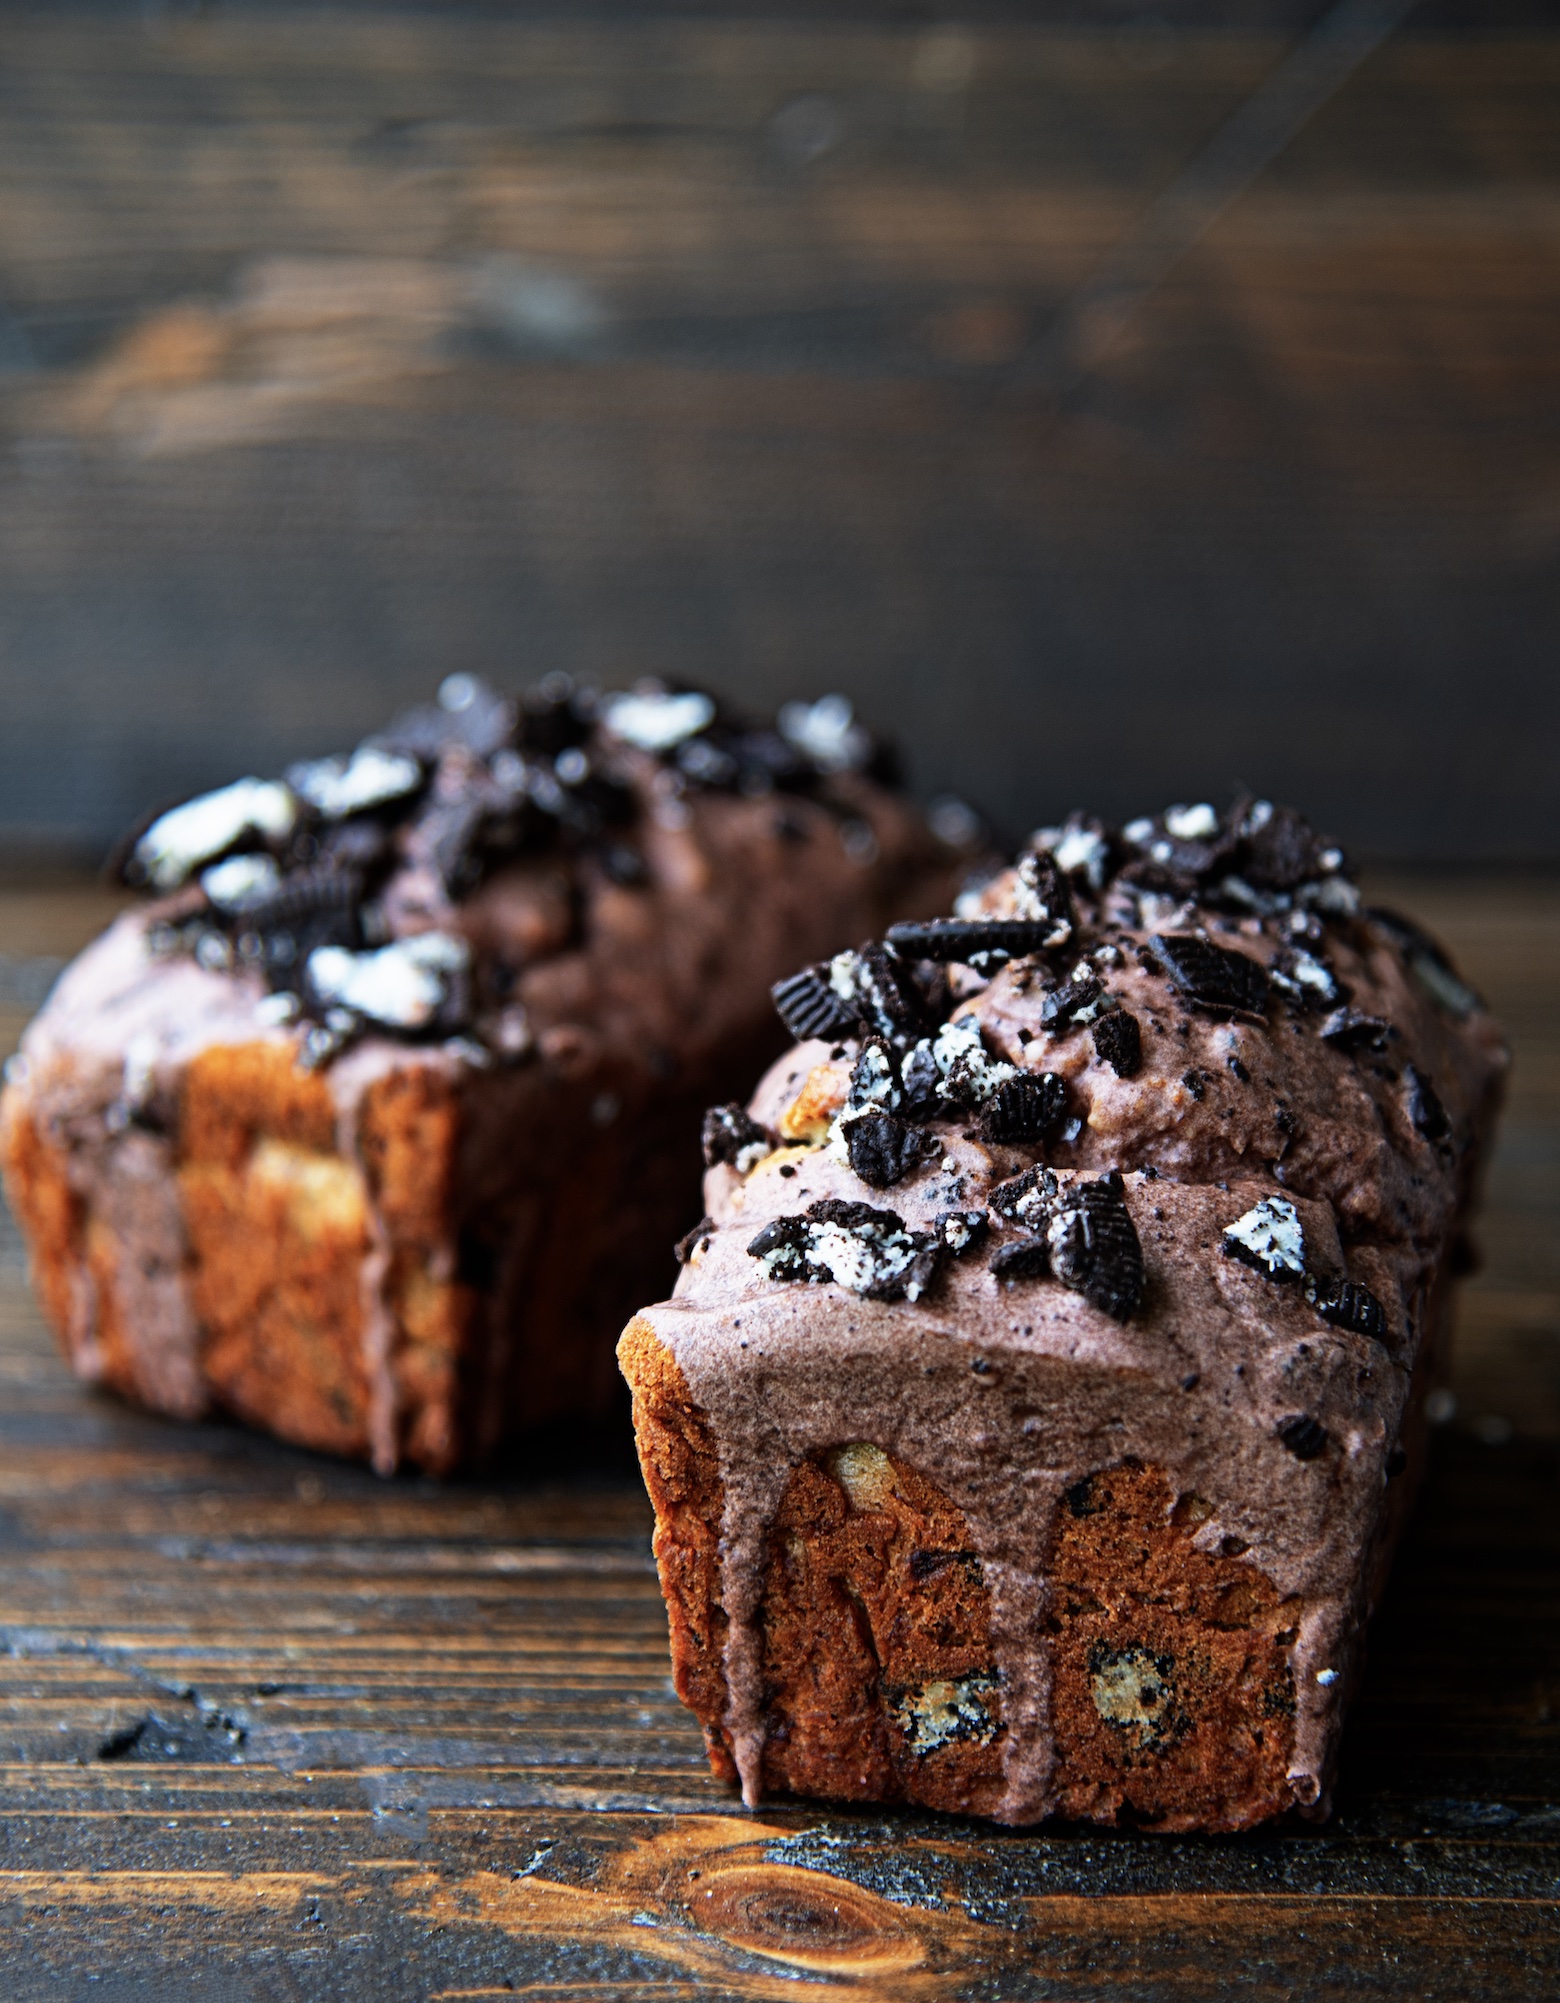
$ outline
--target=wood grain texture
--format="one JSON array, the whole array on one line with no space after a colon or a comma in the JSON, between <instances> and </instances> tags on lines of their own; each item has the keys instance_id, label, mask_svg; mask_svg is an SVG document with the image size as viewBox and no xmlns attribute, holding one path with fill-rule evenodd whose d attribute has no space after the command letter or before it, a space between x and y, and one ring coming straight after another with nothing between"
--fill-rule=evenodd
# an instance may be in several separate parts
<instances>
[{"instance_id":1,"label":"wood grain texture","mask_svg":"<svg viewBox=\"0 0 1560 2003\"><path fill-rule=\"evenodd\" d=\"M1285 54L1286 35L1118 23L479 18L459 5L395 17L215 7L104 21L48 12L0 21L0 673L10 729L0 747L0 834L103 844L148 801L348 741L447 672L693 675L756 704L840 685L907 740L917 782L986 802L1019 830L1084 798L1118 815L1241 782L1301 800L1342 839L1403 856L1557 854L1554 639L1559 622L1560 41L1537 18L1528 33L1400 33L1368 60L1172 269L1112 346L1058 399L1042 364L1057 317Z\"/></svg>"},{"instance_id":2,"label":"wood grain texture","mask_svg":"<svg viewBox=\"0 0 1560 2003\"><path fill-rule=\"evenodd\" d=\"M162 1425L72 1385L27 1299L14 1236L0 1259L0 1922L7 2002L332 2003L518 1996L618 2003L836 1995L874 1999L1311 1998L1545 1999L1560 1982L1560 1273L1555 1261L1560 1201L1560 893L1551 883L1422 879L1372 885L1441 928L1516 1032L1519 1060L1484 1233L1489 1263L1464 1297L1455 1380L1462 1409L1435 1437L1429 1485L1376 1628L1333 1821L1220 1840L1155 1840L1059 1827L1019 1834L919 1813L842 1813L780 1800L749 1816L708 1773L700 1733L669 1690L665 1627L626 1430L538 1442L496 1482L450 1486L375 1478L223 1427ZM0 891L0 952L13 970L78 943L101 914L96 893Z\"/></svg>"}]
</instances>

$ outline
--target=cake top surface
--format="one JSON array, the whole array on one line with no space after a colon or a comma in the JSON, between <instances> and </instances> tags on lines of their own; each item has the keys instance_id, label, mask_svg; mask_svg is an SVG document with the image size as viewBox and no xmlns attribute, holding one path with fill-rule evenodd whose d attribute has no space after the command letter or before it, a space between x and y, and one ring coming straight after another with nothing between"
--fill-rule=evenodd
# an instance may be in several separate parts
<instances>
[{"instance_id":1,"label":"cake top surface","mask_svg":"<svg viewBox=\"0 0 1560 2003\"><path fill-rule=\"evenodd\" d=\"M295 1036L304 1066L328 1064L361 1038L465 1047L472 1062L512 1061L529 1053L550 1000L534 971L578 953L641 890L696 894L708 888L707 850L773 836L771 874L795 868L788 852L828 831L847 876L918 845L938 868L975 849L980 824L954 802L927 826L892 799L895 760L838 695L784 705L772 723L738 717L707 692L650 681L604 693L555 674L517 697L504 696L471 675L448 676L434 701L410 709L347 753L294 764L280 779L248 777L145 818L122 842L113 867L151 900L138 924L153 959L194 965L242 991L245 1021ZM701 854L677 854L678 838L700 818ZM558 995L559 1014L579 997Z\"/></svg>"},{"instance_id":2,"label":"cake top surface","mask_svg":"<svg viewBox=\"0 0 1560 2003\"><path fill-rule=\"evenodd\" d=\"M1155 1263L1141 1242L1145 1207L1188 1256L1289 1294L1303 1313L1376 1341L1404 1331L1423 1264L1451 1228L1507 1057L1499 1030L1438 945L1405 918L1365 909L1343 854L1290 810L1247 797L1227 809L1180 805L1117 830L1080 815L1035 834L1013 867L966 891L950 917L909 925L782 981L774 998L799 1047L767 1076L749 1107L713 1108L705 1127L709 1209L677 1296L691 1304L809 1284L934 1312L978 1295L997 1314L1015 1286L1037 1279L1060 1282L1097 1336L1155 1311ZM1355 1250L1369 1245L1402 1255L1383 1294L1365 1282Z\"/></svg>"}]
</instances>

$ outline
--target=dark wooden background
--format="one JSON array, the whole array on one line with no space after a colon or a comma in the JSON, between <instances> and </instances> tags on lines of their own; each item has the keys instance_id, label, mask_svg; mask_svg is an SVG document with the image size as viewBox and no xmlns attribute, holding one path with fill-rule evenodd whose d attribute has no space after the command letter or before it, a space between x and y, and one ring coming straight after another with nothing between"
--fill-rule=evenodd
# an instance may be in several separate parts
<instances>
[{"instance_id":1,"label":"dark wooden background","mask_svg":"<svg viewBox=\"0 0 1560 2003\"><path fill-rule=\"evenodd\" d=\"M709 1776L696 1727L671 1694L663 1615L625 1426L537 1443L496 1479L448 1486L375 1477L217 1425L183 1427L140 1416L72 1384L28 1300L15 1236L0 1235L0 1992L8 2003L408 2003L522 1996L544 2003L700 2003L842 1997L868 2003L1288 2003L1289 1998L1449 2003L1547 2003L1560 1988L1560 897L1552 883L1423 878L1371 885L1440 928L1515 1032L1518 1063L1482 1228L1487 1264L1460 1299L1451 1417L1435 1432L1427 1487L1374 1632L1332 1822L1205 1842L1063 1828L1011 1833L926 1815L847 1813L777 1801L751 1817ZM102 919L102 893L0 889L0 1051L53 966Z\"/></svg>"},{"instance_id":2,"label":"dark wooden background","mask_svg":"<svg viewBox=\"0 0 1560 2003\"><path fill-rule=\"evenodd\" d=\"M1354 3L1344 25L1405 18L1287 133L1298 99L1286 58L1315 59L1322 5L821 6L288 8L137 3L0 10L0 849L85 852L151 800L348 739L449 670L689 675L756 702L842 686L907 742L917 783L986 802L1015 831L1079 800L1116 812L1247 783L1292 797L1375 856L1555 860L1560 694L1560 23L1552 6ZM1099 274L1120 259L1154 283L1102 344Z\"/></svg>"}]
</instances>

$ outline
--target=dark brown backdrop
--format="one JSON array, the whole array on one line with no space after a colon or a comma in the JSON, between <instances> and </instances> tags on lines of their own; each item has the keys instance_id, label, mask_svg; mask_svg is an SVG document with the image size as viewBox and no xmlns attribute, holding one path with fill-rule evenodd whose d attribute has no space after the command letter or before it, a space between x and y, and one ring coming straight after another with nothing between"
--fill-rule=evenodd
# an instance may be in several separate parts
<instances>
[{"instance_id":1,"label":"dark brown backdrop","mask_svg":"<svg viewBox=\"0 0 1560 2003\"><path fill-rule=\"evenodd\" d=\"M1560 32L1549 9L1413 10L1289 138L1262 145L1262 109L1295 112L1295 50L1328 60L1320 7L895 10L526 10L491 5L408 10L149 7L0 14L0 845L94 848L151 799L345 740L450 671L690 676L756 702L841 686L906 742L917 783L977 798L1018 830L1079 800L1117 812L1246 783L1297 798L1344 838L1379 856L1555 859L1560 611ZM1090 282L1125 242L1155 285L1103 345ZM1196 229L1209 141L1267 85L1210 227ZM1366 42L1388 8L1356 5L1341 25ZM1171 256L1157 256L1153 203L1169 189Z\"/></svg>"}]
</instances>

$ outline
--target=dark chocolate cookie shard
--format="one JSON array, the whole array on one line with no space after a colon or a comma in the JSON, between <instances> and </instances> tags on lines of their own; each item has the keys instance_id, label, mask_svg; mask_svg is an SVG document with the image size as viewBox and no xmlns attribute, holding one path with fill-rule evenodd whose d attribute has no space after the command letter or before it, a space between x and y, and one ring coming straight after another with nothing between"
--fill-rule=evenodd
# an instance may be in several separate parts
<instances>
[{"instance_id":1,"label":"dark chocolate cookie shard","mask_svg":"<svg viewBox=\"0 0 1560 2003\"><path fill-rule=\"evenodd\" d=\"M989 1208L1002 1218L1026 1223L1033 1227L1043 1215L1045 1206L1056 1194L1059 1186L1055 1175L1047 1168L1038 1164L995 1186L990 1193Z\"/></svg>"},{"instance_id":2,"label":"dark chocolate cookie shard","mask_svg":"<svg viewBox=\"0 0 1560 2003\"><path fill-rule=\"evenodd\" d=\"M990 1230L988 1217L984 1211L949 1209L939 1213L934 1221L933 1232L954 1258L963 1256L984 1241Z\"/></svg>"},{"instance_id":3,"label":"dark chocolate cookie shard","mask_svg":"<svg viewBox=\"0 0 1560 2003\"><path fill-rule=\"evenodd\" d=\"M843 1131L852 1172L874 1188L888 1188L899 1182L911 1170L939 1150L934 1137L887 1112L869 1110L844 1124Z\"/></svg>"},{"instance_id":4,"label":"dark chocolate cookie shard","mask_svg":"<svg viewBox=\"0 0 1560 2003\"><path fill-rule=\"evenodd\" d=\"M775 1140L768 1130L752 1119L740 1104L734 1102L709 1108L704 1115L701 1137L705 1164L710 1167L725 1163L744 1170L773 1149Z\"/></svg>"},{"instance_id":5,"label":"dark chocolate cookie shard","mask_svg":"<svg viewBox=\"0 0 1560 2003\"><path fill-rule=\"evenodd\" d=\"M1096 1054L1122 1078L1134 1077L1141 1067L1142 1057L1141 1027L1131 1012L1117 1008L1097 1018L1092 1027L1092 1037Z\"/></svg>"},{"instance_id":6,"label":"dark chocolate cookie shard","mask_svg":"<svg viewBox=\"0 0 1560 2003\"><path fill-rule=\"evenodd\" d=\"M1254 886L1268 891L1287 892L1329 871L1328 850L1302 816L1290 808L1262 801L1241 803L1235 812L1235 832L1241 844L1239 860L1241 875ZM1334 872L1341 866L1341 860L1330 864Z\"/></svg>"},{"instance_id":7,"label":"dark chocolate cookie shard","mask_svg":"<svg viewBox=\"0 0 1560 2003\"><path fill-rule=\"evenodd\" d=\"M1306 1297L1319 1315L1331 1324L1379 1341L1386 1339L1387 1321L1383 1305L1369 1289L1358 1283L1336 1277L1327 1279L1309 1276L1306 1283Z\"/></svg>"},{"instance_id":8,"label":"dark chocolate cookie shard","mask_svg":"<svg viewBox=\"0 0 1560 2003\"><path fill-rule=\"evenodd\" d=\"M992 1193L992 1207L999 1215L1030 1226L1030 1236L1007 1241L991 1258L991 1271L1006 1279L1036 1277L1048 1272L1118 1321L1127 1321L1141 1302L1145 1281L1141 1245L1124 1200L1122 1177L1116 1170L1094 1181L1060 1185L1048 1171L1036 1168L999 1186Z\"/></svg>"},{"instance_id":9,"label":"dark chocolate cookie shard","mask_svg":"<svg viewBox=\"0 0 1560 2003\"><path fill-rule=\"evenodd\" d=\"M1269 981L1265 969L1245 954L1216 946L1210 941L1190 935L1157 935L1148 942L1152 952L1179 992L1196 1005L1210 1011L1263 1015L1269 1002Z\"/></svg>"},{"instance_id":10,"label":"dark chocolate cookie shard","mask_svg":"<svg viewBox=\"0 0 1560 2003\"><path fill-rule=\"evenodd\" d=\"M798 1041L852 1035L857 1027L857 1015L853 1004L833 990L823 970L813 965L777 983L770 990L775 1007L786 1027Z\"/></svg>"},{"instance_id":11,"label":"dark chocolate cookie shard","mask_svg":"<svg viewBox=\"0 0 1560 2003\"><path fill-rule=\"evenodd\" d=\"M318 866L293 870L265 898L244 904L225 914L232 927L265 936L283 928L297 929L325 914L345 914L355 911L362 901L365 882L361 871L355 868Z\"/></svg>"},{"instance_id":12,"label":"dark chocolate cookie shard","mask_svg":"<svg viewBox=\"0 0 1560 2003\"><path fill-rule=\"evenodd\" d=\"M707 1245L717 1229L715 1220L706 1215L688 1232L676 1242L674 1253L679 1265L686 1265L701 1247Z\"/></svg>"},{"instance_id":13,"label":"dark chocolate cookie shard","mask_svg":"<svg viewBox=\"0 0 1560 2003\"><path fill-rule=\"evenodd\" d=\"M974 958L995 955L1014 959L1041 951L1054 927L1052 920L994 919L973 920L939 919L924 922L895 924L887 931L887 943L906 959L970 964Z\"/></svg>"},{"instance_id":14,"label":"dark chocolate cookie shard","mask_svg":"<svg viewBox=\"0 0 1560 2003\"><path fill-rule=\"evenodd\" d=\"M1451 1123L1443 1105L1429 1080L1410 1062L1404 1066L1404 1078L1408 1088L1408 1109L1410 1120L1418 1132L1433 1145L1438 1146L1451 1138Z\"/></svg>"},{"instance_id":15,"label":"dark chocolate cookie shard","mask_svg":"<svg viewBox=\"0 0 1560 2003\"><path fill-rule=\"evenodd\" d=\"M1124 1201L1121 1175L1115 1171L1091 1183L1075 1183L1060 1190L1051 1204L1046 1231L1052 1273L1064 1284L1082 1293L1091 1304L1120 1322L1128 1320L1141 1301L1145 1280L1140 1241Z\"/></svg>"},{"instance_id":16,"label":"dark chocolate cookie shard","mask_svg":"<svg viewBox=\"0 0 1560 2003\"><path fill-rule=\"evenodd\" d=\"M777 1010L797 1039L874 1033L903 1048L925 1036L935 1026L927 1002L917 986L908 964L887 946L870 941L855 951L842 953L826 964L815 964L775 985L771 991Z\"/></svg>"},{"instance_id":17,"label":"dark chocolate cookie shard","mask_svg":"<svg viewBox=\"0 0 1560 2003\"><path fill-rule=\"evenodd\" d=\"M1037 1145L1058 1130L1066 1111L1066 1087L1059 1075L1048 1073L1024 1073L1000 1082L984 1103L980 1121L981 1136L988 1141L1012 1145Z\"/></svg>"},{"instance_id":18,"label":"dark chocolate cookie shard","mask_svg":"<svg viewBox=\"0 0 1560 2003\"><path fill-rule=\"evenodd\" d=\"M805 1278L804 1272L790 1270L792 1266L805 1264L805 1253L809 1240L808 1219L801 1215L785 1215L773 1219L760 1230L748 1244L747 1251L750 1256L770 1261L772 1276L780 1278Z\"/></svg>"},{"instance_id":19,"label":"dark chocolate cookie shard","mask_svg":"<svg viewBox=\"0 0 1560 2003\"><path fill-rule=\"evenodd\" d=\"M1412 973L1437 1004L1458 1019L1465 1019L1483 1005L1480 996L1462 979L1439 943L1410 920L1395 911L1373 906L1366 915L1388 934L1402 953Z\"/></svg>"},{"instance_id":20,"label":"dark chocolate cookie shard","mask_svg":"<svg viewBox=\"0 0 1560 2003\"><path fill-rule=\"evenodd\" d=\"M936 1028L908 964L895 952L880 944L870 942L852 954L840 956L832 965L841 969L856 998L858 1015L869 1032L875 1032L901 1047L908 1047Z\"/></svg>"},{"instance_id":21,"label":"dark chocolate cookie shard","mask_svg":"<svg viewBox=\"0 0 1560 2003\"><path fill-rule=\"evenodd\" d=\"M999 1278L1009 1280L1044 1277L1050 1272L1050 1252L1046 1238L1039 1234L1005 1242L994 1252L989 1263L990 1270Z\"/></svg>"},{"instance_id":22,"label":"dark chocolate cookie shard","mask_svg":"<svg viewBox=\"0 0 1560 2003\"><path fill-rule=\"evenodd\" d=\"M1341 1049L1382 1052L1389 1041L1397 1037L1398 1033L1391 1021L1346 1006L1335 1010L1326 1017L1318 1032L1323 1040Z\"/></svg>"},{"instance_id":23,"label":"dark chocolate cookie shard","mask_svg":"<svg viewBox=\"0 0 1560 2003\"><path fill-rule=\"evenodd\" d=\"M1045 1027L1059 1034L1079 1021L1092 1021L1100 1003L1103 991L1099 982L1089 975L1071 979L1052 991L1042 1004L1041 1021Z\"/></svg>"},{"instance_id":24,"label":"dark chocolate cookie shard","mask_svg":"<svg viewBox=\"0 0 1560 2003\"><path fill-rule=\"evenodd\" d=\"M1296 1414L1282 1420L1275 1430L1275 1435L1298 1460L1307 1461L1317 1458L1328 1446L1330 1435L1312 1415Z\"/></svg>"}]
</instances>

